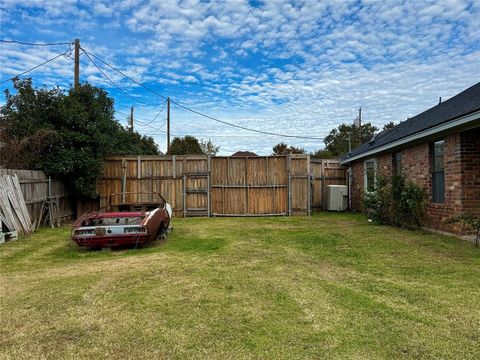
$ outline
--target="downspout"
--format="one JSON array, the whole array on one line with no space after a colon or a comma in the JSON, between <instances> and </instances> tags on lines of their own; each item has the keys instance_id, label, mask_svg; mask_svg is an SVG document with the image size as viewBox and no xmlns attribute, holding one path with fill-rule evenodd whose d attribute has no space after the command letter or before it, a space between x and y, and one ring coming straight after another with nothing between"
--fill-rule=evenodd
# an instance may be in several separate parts
<instances>
[{"instance_id":1,"label":"downspout","mask_svg":"<svg viewBox=\"0 0 480 360\"><path fill-rule=\"evenodd\" d=\"M349 165L348 172L348 201L349 209L351 212L352 208L352 193L351 189L352 183L353 171L351 165Z\"/></svg>"}]
</instances>

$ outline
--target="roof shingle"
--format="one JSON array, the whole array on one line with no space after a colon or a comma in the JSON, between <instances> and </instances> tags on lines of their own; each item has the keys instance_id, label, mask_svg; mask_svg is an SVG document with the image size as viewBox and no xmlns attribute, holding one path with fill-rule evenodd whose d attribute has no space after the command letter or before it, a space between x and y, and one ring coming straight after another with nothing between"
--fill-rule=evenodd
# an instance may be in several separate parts
<instances>
[{"instance_id":1,"label":"roof shingle","mask_svg":"<svg viewBox=\"0 0 480 360\"><path fill-rule=\"evenodd\" d=\"M447 100L399 124L393 128L381 132L374 137L374 141L367 142L356 148L349 154L343 156L341 160L348 161L348 158L355 156L374 149L400 139L449 121L474 112L480 109L480 82L467 89Z\"/></svg>"}]
</instances>

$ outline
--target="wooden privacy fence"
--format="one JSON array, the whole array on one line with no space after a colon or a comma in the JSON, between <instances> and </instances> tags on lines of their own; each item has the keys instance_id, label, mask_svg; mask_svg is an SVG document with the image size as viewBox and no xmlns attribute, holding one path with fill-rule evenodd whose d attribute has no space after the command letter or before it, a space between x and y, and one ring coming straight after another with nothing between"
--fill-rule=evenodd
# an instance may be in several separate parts
<instances>
[{"instance_id":1,"label":"wooden privacy fence","mask_svg":"<svg viewBox=\"0 0 480 360\"><path fill-rule=\"evenodd\" d=\"M313 195L312 202L314 208L324 208L324 204L326 204L327 186L330 185L347 185L347 172L346 168L341 166L338 160L328 159L311 159L312 185L312 191Z\"/></svg>"},{"instance_id":2,"label":"wooden privacy fence","mask_svg":"<svg viewBox=\"0 0 480 360\"><path fill-rule=\"evenodd\" d=\"M43 202L47 200L49 196L54 197L58 199L58 204L59 214L61 218L71 217L74 215L72 202L70 198L66 187L62 181L49 178L42 171L26 170L20 170L4 169L0 168L0 176L7 175L17 175L29 215L33 219L38 218L42 207Z\"/></svg>"},{"instance_id":3,"label":"wooden privacy fence","mask_svg":"<svg viewBox=\"0 0 480 360\"><path fill-rule=\"evenodd\" d=\"M285 215L309 215L314 207L323 205L322 195L317 193L323 185L318 185L317 176L323 184L331 183L340 184L345 183L345 169L336 165L335 179L325 176L325 171L330 171L330 167L334 167L335 162L331 161L330 165L317 169L317 162L311 162L309 155L289 155L283 156L233 157L187 156L124 156L108 157L105 161L103 174L97 187L100 197L99 208L107 208L111 194L123 192L160 192L173 207L175 216L262 216ZM149 201L148 195L139 195L127 194L124 201Z\"/></svg>"}]
</instances>

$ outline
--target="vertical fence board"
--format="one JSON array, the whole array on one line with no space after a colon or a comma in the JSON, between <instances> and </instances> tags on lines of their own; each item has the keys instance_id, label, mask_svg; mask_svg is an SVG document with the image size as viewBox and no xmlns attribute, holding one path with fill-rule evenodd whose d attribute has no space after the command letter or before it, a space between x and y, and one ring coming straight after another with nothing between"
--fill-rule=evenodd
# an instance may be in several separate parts
<instances>
[{"instance_id":1,"label":"vertical fence board","mask_svg":"<svg viewBox=\"0 0 480 360\"><path fill-rule=\"evenodd\" d=\"M6 169L0 168L0 176L7 175L17 175L28 213L32 220L38 217L41 209L42 203L48 196L48 177L41 171L28 170ZM60 180L52 179L51 184L51 196L58 197L58 205L60 216L61 218L72 217L74 214L74 205L66 187L64 183Z\"/></svg>"},{"instance_id":2,"label":"vertical fence board","mask_svg":"<svg viewBox=\"0 0 480 360\"><path fill-rule=\"evenodd\" d=\"M337 160L329 160L328 165L317 159L311 159L306 155L291 155L289 175L287 156L253 157L216 157L198 156L141 156L139 161L137 156L112 157L106 158L103 174L98 186L102 206L107 206L109 196L113 193L122 191L124 174L126 178L126 190L134 192L160 192L172 206L177 217L187 214L208 216L209 212L215 216L230 215L284 215L288 213L288 184L290 178L291 198L291 207L295 215L308 214L309 208L323 208L323 189L328 184L345 184L345 168L339 166ZM182 182L185 175L185 190Z\"/></svg>"}]
</instances>

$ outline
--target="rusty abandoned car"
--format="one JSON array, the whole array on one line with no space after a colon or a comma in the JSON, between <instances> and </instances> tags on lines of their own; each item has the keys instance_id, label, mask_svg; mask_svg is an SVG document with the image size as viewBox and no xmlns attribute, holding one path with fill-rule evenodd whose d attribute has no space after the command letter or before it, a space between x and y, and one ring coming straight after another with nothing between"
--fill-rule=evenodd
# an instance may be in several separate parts
<instances>
[{"instance_id":1,"label":"rusty abandoned car","mask_svg":"<svg viewBox=\"0 0 480 360\"><path fill-rule=\"evenodd\" d=\"M109 201L108 212L93 212L85 214L78 219L74 225L72 232L72 238L78 246L92 249L95 248L140 247L145 244L165 236L169 228L172 215L172 208L159 193L127 193L111 194Z\"/></svg>"}]
</instances>

